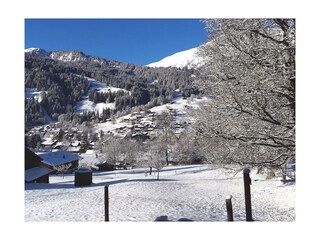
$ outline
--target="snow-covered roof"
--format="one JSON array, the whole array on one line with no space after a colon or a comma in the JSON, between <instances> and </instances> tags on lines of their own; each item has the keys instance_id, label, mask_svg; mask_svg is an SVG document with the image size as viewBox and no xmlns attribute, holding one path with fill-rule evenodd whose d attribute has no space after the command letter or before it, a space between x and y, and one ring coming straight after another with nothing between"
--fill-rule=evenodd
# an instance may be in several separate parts
<instances>
[{"instance_id":1,"label":"snow-covered roof","mask_svg":"<svg viewBox=\"0 0 320 240\"><path fill-rule=\"evenodd\" d=\"M35 167L30 169L29 169L25 171L25 181L28 182L33 181L38 178L40 178L40 177L48 174L54 171L48 168L42 167Z\"/></svg>"},{"instance_id":2,"label":"snow-covered roof","mask_svg":"<svg viewBox=\"0 0 320 240\"><path fill-rule=\"evenodd\" d=\"M76 147L71 146L66 149L70 152L79 152L81 148L81 146L78 146Z\"/></svg>"},{"instance_id":3,"label":"snow-covered roof","mask_svg":"<svg viewBox=\"0 0 320 240\"><path fill-rule=\"evenodd\" d=\"M50 146L57 142L56 140L53 140L49 138L50 139L46 139L43 143L42 141L42 145L49 146Z\"/></svg>"},{"instance_id":4,"label":"snow-covered roof","mask_svg":"<svg viewBox=\"0 0 320 240\"><path fill-rule=\"evenodd\" d=\"M36 152L37 155L43 159L43 162L47 163L53 166L57 166L79 160L79 156L70 152L66 151L55 151L51 152Z\"/></svg>"},{"instance_id":5,"label":"snow-covered roof","mask_svg":"<svg viewBox=\"0 0 320 240\"><path fill-rule=\"evenodd\" d=\"M77 140L77 141L72 142L71 145L74 147L76 147L80 145L81 143L81 142Z\"/></svg>"}]
</instances>

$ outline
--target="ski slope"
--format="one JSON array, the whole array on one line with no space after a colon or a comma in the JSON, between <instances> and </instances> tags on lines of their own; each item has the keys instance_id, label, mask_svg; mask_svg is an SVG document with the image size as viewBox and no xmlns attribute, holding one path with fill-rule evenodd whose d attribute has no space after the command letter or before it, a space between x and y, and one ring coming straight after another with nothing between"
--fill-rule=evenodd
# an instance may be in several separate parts
<instances>
[{"instance_id":1,"label":"ski slope","mask_svg":"<svg viewBox=\"0 0 320 240\"><path fill-rule=\"evenodd\" d=\"M75 109L78 112L97 112L100 114L102 113L104 109L108 108L113 109L115 108L115 103L97 103L97 104L89 100L89 95L87 94L83 96L81 101L77 102ZM103 83L94 79L86 77L88 82L89 90L89 91L94 89L98 92L104 92L102 93L109 92L116 92L121 90L127 92L129 92L127 90L110 86L105 83Z\"/></svg>"}]
</instances>

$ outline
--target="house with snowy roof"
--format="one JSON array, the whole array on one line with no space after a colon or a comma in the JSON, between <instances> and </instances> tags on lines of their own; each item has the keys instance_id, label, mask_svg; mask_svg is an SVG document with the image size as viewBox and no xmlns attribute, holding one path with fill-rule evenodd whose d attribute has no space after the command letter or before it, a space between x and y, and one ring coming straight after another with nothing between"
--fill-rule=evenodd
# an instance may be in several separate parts
<instances>
[{"instance_id":1,"label":"house with snowy roof","mask_svg":"<svg viewBox=\"0 0 320 240\"><path fill-rule=\"evenodd\" d=\"M25 183L49 183L49 175L54 172L54 170L45 166L41 165L42 160L38 155L29 149L25 147Z\"/></svg>"},{"instance_id":2,"label":"house with snowy roof","mask_svg":"<svg viewBox=\"0 0 320 240\"><path fill-rule=\"evenodd\" d=\"M70 169L74 169L78 167L79 165L79 160L80 158L78 154L75 154L68 151L61 151L57 150L59 151L51 151L53 152L40 151L35 153L42 159L42 164L52 169L55 167L58 167L64 165L70 164L72 165L68 168Z\"/></svg>"}]
</instances>

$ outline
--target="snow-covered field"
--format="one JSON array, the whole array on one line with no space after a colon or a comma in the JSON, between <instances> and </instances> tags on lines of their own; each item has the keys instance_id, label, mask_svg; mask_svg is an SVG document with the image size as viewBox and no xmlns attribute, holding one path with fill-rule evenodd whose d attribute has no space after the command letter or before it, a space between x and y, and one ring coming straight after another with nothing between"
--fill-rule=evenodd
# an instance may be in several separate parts
<instances>
[{"instance_id":1,"label":"snow-covered field","mask_svg":"<svg viewBox=\"0 0 320 240\"><path fill-rule=\"evenodd\" d=\"M50 176L50 184L25 184L25 221L69 221L73 222L80 221L100 222L104 221L104 186L109 185L110 222L151 222L161 216L167 216L170 221L177 221L181 218L186 218L195 221L226 221L226 212L225 199L226 195L232 195L234 221L245 221L245 209L242 171L237 173L230 170L204 165L190 165L188 166L171 166L163 168L160 174L160 180L156 180L156 175L146 175L145 169L123 170L108 172L93 172L93 185L85 187L74 187L74 175L56 176ZM278 179L265 180L265 175L257 175L254 169L251 173L252 183L251 188L253 217L256 222L283 221L288 222L295 221L295 184L284 184Z\"/></svg>"}]
</instances>

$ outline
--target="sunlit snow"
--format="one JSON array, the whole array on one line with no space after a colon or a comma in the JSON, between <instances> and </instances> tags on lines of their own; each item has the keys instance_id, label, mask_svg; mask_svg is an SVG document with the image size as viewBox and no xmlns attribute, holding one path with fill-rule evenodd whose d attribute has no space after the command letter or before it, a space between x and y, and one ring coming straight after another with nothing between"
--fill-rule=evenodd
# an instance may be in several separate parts
<instances>
[{"instance_id":1,"label":"sunlit snow","mask_svg":"<svg viewBox=\"0 0 320 240\"><path fill-rule=\"evenodd\" d=\"M25 184L25 221L104 221L104 186L109 184L109 195L110 221L152 221L161 216L167 216L169 221L177 221L183 217L193 221L226 221L227 217L225 202L225 197L232 194L234 221L246 221L242 171L237 173L233 171L207 165L190 165L188 166L169 166L162 169L160 173L160 180L156 180L155 174L148 175L147 169L120 170L108 172L93 172L93 184L85 187L75 187L73 174L61 176L51 175L49 184L39 183ZM254 221L295 221L295 184L283 184L278 178L267 180L265 175L257 175L255 171L251 171L252 185L251 184L252 212Z\"/></svg>"},{"instance_id":2,"label":"sunlit snow","mask_svg":"<svg viewBox=\"0 0 320 240\"><path fill-rule=\"evenodd\" d=\"M148 64L147 66L152 67L175 67L180 68L187 67L191 68L194 67L198 67L201 65L202 59L196 55L198 48L193 48L188 50L179 52L172 55L164 58L160 61Z\"/></svg>"}]
</instances>

